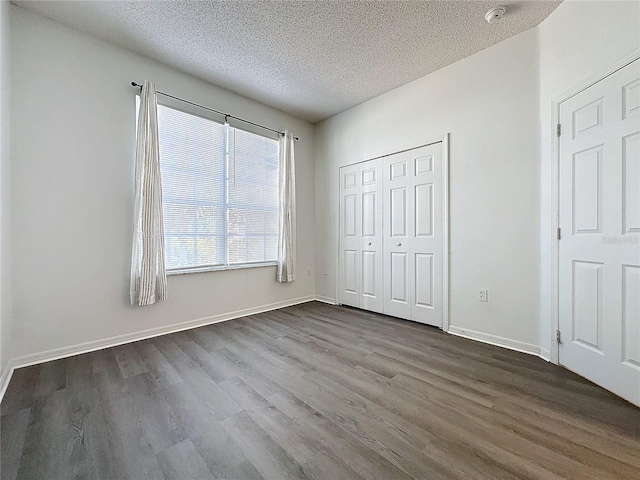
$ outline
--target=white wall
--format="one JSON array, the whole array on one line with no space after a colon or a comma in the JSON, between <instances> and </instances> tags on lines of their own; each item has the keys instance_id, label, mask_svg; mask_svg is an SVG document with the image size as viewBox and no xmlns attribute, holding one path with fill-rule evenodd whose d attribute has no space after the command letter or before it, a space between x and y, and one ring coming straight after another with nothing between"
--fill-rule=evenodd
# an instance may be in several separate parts
<instances>
[{"instance_id":1,"label":"white wall","mask_svg":"<svg viewBox=\"0 0 640 480\"><path fill-rule=\"evenodd\" d=\"M11 223L10 168L10 3L1 0L0 5L0 373L4 371L11 357L12 321L11 263Z\"/></svg>"},{"instance_id":2,"label":"white wall","mask_svg":"<svg viewBox=\"0 0 640 480\"><path fill-rule=\"evenodd\" d=\"M12 161L14 332L14 353L16 357L155 328L252 307L291 300L315 294L314 277L306 277L306 269L314 267L314 238L313 127L301 120L206 83L151 60L80 33L15 6L11 8ZM298 280L291 285L275 284L275 267L169 276L169 300L149 307L130 307L128 302L133 190L133 160L135 129L135 89L130 86L130 81L155 80L158 89L280 129L289 128L302 139L296 144L298 225Z\"/></svg>"},{"instance_id":3,"label":"white wall","mask_svg":"<svg viewBox=\"0 0 640 480\"><path fill-rule=\"evenodd\" d=\"M556 224L552 210L552 157L554 153L554 130L556 121L553 117L553 103L554 99L640 47L640 2L635 1L623 2L604 1L600 2L565 1L539 26L540 46L540 109L541 137L540 216L541 274L540 344L543 350L551 351L552 325L552 249Z\"/></svg>"},{"instance_id":4,"label":"white wall","mask_svg":"<svg viewBox=\"0 0 640 480\"><path fill-rule=\"evenodd\" d=\"M338 167L441 139L446 132L451 132L450 191L450 321L452 325L531 344L538 345L539 257L539 198L538 45L537 30L532 29L440 70L346 111L319 124L316 131L316 241L317 295L335 297L338 244ZM488 288L489 303L477 302L477 288Z\"/></svg>"}]
</instances>

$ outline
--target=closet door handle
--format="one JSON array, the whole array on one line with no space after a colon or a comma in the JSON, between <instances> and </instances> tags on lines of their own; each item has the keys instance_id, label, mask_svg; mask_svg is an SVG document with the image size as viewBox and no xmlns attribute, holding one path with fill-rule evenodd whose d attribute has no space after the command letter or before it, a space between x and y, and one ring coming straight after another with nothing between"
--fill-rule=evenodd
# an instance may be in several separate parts
<instances>
[{"instance_id":1,"label":"closet door handle","mask_svg":"<svg viewBox=\"0 0 640 480\"><path fill-rule=\"evenodd\" d=\"M403 245L399 242L398 241L397 246L400 246Z\"/></svg>"},{"instance_id":2,"label":"closet door handle","mask_svg":"<svg viewBox=\"0 0 640 480\"><path fill-rule=\"evenodd\" d=\"M367 245L371 245L373 243L369 242L368 241Z\"/></svg>"}]
</instances>

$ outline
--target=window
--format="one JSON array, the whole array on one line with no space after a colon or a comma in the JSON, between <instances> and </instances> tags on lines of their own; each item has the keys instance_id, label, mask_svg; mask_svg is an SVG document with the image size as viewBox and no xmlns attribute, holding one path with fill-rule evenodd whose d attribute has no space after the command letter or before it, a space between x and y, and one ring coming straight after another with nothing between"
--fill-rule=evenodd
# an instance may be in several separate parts
<instances>
[{"instance_id":1,"label":"window","mask_svg":"<svg viewBox=\"0 0 640 480\"><path fill-rule=\"evenodd\" d=\"M279 198L278 187L278 141L163 105L158 105L158 120L161 173L162 177L166 267L168 271L204 270L270 263L275 264L277 257Z\"/></svg>"}]
</instances>

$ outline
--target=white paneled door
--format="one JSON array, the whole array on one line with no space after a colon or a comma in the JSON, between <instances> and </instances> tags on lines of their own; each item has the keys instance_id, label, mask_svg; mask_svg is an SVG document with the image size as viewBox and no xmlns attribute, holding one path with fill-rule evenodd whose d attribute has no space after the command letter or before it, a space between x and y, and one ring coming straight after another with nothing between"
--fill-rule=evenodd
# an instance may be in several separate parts
<instances>
[{"instance_id":1,"label":"white paneled door","mask_svg":"<svg viewBox=\"0 0 640 480\"><path fill-rule=\"evenodd\" d=\"M640 60L627 66L560 104L561 135L559 139L560 163L560 198L559 219L561 230L559 245L559 317L561 337L559 360L561 364L640 406Z\"/></svg>"},{"instance_id":2,"label":"white paneled door","mask_svg":"<svg viewBox=\"0 0 640 480\"><path fill-rule=\"evenodd\" d=\"M382 313L383 309L382 292L382 186L381 163L378 159L340 168L340 220L341 224L339 297L340 303Z\"/></svg>"},{"instance_id":3,"label":"white paneled door","mask_svg":"<svg viewBox=\"0 0 640 480\"><path fill-rule=\"evenodd\" d=\"M424 323L442 328L444 313L443 253L444 249L443 142L433 144L340 168L340 225L339 290L338 299L340 303Z\"/></svg>"},{"instance_id":4,"label":"white paneled door","mask_svg":"<svg viewBox=\"0 0 640 480\"><path fill-rule=\"evenodd\" d=\"M443 222L442 143L436 143L383 158L384 184L383 223L384 237L383 246L384 312L390 315L413 320L442 328L443 324Z\"/></svg>"},{"instance_id":5,"label":"white paneled door","mask_svg":"<svg viewBox=\"0 0 640 480\"><path fill-rule=\"evenodd\" d=\"M404 151L384 158L384 213L383 269L384 273L384 312L393 316L410 319L411 315L409 260L409 248L410 196L411 190L410 159L410 151Z\"/></svg>"}]
</instances>

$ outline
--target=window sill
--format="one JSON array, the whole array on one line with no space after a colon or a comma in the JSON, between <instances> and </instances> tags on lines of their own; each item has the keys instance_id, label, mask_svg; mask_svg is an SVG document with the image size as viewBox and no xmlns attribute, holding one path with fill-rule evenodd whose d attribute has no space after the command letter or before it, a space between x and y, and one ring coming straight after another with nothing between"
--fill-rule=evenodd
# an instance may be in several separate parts
<instances>
[{"instance_id":1,"label":"window sill","mask_svg":"<svg viewBox=\"0 0 640 480\"><path fill-rule=\"evenodd\" d=\"M254 263L230 265L222 265L202 267L182 269L167 270L166 275L169 276L196 273L200 273L220 271L234 270L263 267L277 266L277 262L263 262L259 263Z\"/></svg>"}]
</instances>

